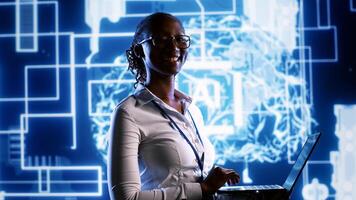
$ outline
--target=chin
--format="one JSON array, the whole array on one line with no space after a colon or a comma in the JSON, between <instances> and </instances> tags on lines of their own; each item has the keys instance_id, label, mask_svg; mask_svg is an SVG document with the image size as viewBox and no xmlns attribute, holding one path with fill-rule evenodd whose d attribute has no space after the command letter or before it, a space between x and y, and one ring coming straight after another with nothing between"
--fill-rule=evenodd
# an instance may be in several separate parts
<instances>
[{"instance_id":1,"label":"chin","mask_svg":"<svg viewBox=\"0 0 356 200\"><path fill-rule=\"evenodd\" d=\"M179 65L174 65L164 66L162 70L161 71L163 74L168 75L175 75L179 73L181 69L182 65L178 64Z\"/></svg>"},{"instance_id":2,"label":"chin","mask_svg":"<svg viewBox=\"0 0 356 200\"><path fill-rule=\"evenodd\" d=\"M174 76L178 74L180 71L179 69L175 68L176 69L166 70L162 73L164 74L167 75L171 76L169 75L174 75Z\"/></svg>"}]
</instances>

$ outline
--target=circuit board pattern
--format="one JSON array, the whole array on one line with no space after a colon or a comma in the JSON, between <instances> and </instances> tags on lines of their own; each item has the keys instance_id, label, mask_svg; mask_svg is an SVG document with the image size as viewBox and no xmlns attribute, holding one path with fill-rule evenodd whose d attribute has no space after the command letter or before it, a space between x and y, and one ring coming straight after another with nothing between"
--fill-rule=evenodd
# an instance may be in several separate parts
<instances>
[{"instance_id":1,"label":"circuit board pattern","mask_svg":"<svg viewBox=\"0 0 356 200\"><path fill-rule=\"evenodd\" d=\"M107 137L111 112L114 106L133 91L133 76L127 70L127 63L124 53L129 46L137 23L141 18L155 11L169 12L181 19L192 40L189 59L177 79L177 87L192 97L196 105L201 109L205 123L205 132L216 148L217 163L221 165L234 163L243 165L242 180L246 184L256 182L249 163L268 163L275 164L286 160L291 165L306 137L317 123L312 116L313 101L312 80L312 67L314 63L338 63L337 27L331 24L330 0L315 0L315 7L305 9L302 0L233 0L222 3L216 0L141 0L87 0L83 1L84 14L79 16L90 31L61 31L59 17L67 11L59 9L65 1L18 0L0 3L1 16L6 16L6 22L0 25L0 43L7 48L0 51L0 145L1 155L0 182L0 200L15 197L32 198L42 197L57 198L76 198L95 197L106 200L106 159ZM336 166L345 151L341 141L340 152L333 152L332 160L313 160L309 162L303 175L303 189L299 193L306 199L324 199L329 198L344 199L342 195L356 196L342 190L339 179L332 182L325 182L308 171L325 166ZM309 42L315 37L329 47L323 52ZM350 12L355 12L356 2L349 0ZM306 11L316 14L310 19L303 18ZM342 177L336 171L333 176ZM332 193L331 188L337 192Z\"/></svg>"}]
</instances>

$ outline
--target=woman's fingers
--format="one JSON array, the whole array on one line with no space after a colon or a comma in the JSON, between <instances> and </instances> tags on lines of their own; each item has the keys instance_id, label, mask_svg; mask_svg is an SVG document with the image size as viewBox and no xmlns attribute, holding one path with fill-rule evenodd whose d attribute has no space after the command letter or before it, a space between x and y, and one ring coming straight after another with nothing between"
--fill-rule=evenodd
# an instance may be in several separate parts
<instances>
[{"instance_id":1,"label":"woman's fingers","mask_svg":"<svg viewBox=\"0 0 356 200\"><path fill-rule=\"evenodd\" d=\"M235 184L239 183L240 179L240 177L236 178L233 179L234 184Z\"/></svg>"},{"instance_id":2,"label":"woman's fingers","mask_svg":"<svg viewBox=\"0 0 356 200\"><path fill-rule=\"evenodd\" d=\"M239 174L234 171L229 171L231 172L225 173L226 178L239 178L240 177Z\"/></svg>"},{"instance_id":3,"label":"woman's fingers","mask_svg":"<svg viewBox=\"0 0 356 200\"><path fill-rule=\"evenodd\" d=\"M228 185L233 185L239 183L239 178L231 178L227 180Z\"/></svg>"},{"instance_id":4,"label":"woman's fingers","mask_svg":"<svg viewBox=\"0 0 356 200\"><path fill-rule=\"evenodd\" d=\"M239 179L237 178L232 178L227 181L231 184L235 184L239 183Z\"/></svg>"},{"instance_id":5,"label":"woman's fingers","mask_svg":"<svg viewBox=\"0 0 356 200\"><path fill-rule=\"evenodd\" d=\"M227 179L227 183L230 185L237 184L240 180L240 175L237 173L232 169L225 169L223 170L225 173L225 178Z\"/></svg>"},{"instance_id":6,"label":"woman's fingers","mask_svg":"<svg viewBox=\"0 0 356 200\"><path fill-rule=\"evenodd\" d=\"M216 167L210 172L207 178L208 179L214 180L218 182L214 182L217 183L219 182L219 187L225 183L229 184L230 185L237 184L240 180L240 175L232 169L229 169L220 167Z\"/></svg>"}]
</instances>

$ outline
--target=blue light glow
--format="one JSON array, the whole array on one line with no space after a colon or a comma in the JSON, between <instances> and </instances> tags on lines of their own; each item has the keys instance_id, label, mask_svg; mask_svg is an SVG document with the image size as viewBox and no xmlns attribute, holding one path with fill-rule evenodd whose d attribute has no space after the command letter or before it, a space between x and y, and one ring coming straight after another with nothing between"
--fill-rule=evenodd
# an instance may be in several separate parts
<instances>
[{"instance_id":1,"label":"blue light glow","mask_svg":"<svg viewBox=\"0 0 356 200\"><path fill-rule=\"evenodd\" d=\"M241 168L242 184L259 183L256 179L258 172L251 166L272 164L278 166L281 162L284 167L281 172L287 170L285 166L292 164L304 140L317 123L313 116L313 65L339 62L338 27L332 24L330 9L330 0L315 1L315 7L309 8L315 15L310 19L304 14L304 0L231 0L222 2L218 0L148 0L144 1L128 0L87 0L74 3L68 1L16 0L7 2L0 2L0 44L5 48L0 51L0 200L16 197L81 198L93 197L107 199L106 154L111 112L118 103L133 91L134 77L127 69L125 51L130 45L137 23L145 16L156 11L170 12L180 18L192 40L188 59L177 79L177 87L192 97L194 102L202 111L205 127L201 132L206 133L216 149L217 164ZM351 151L354 147L350 133L356 128L351 126L354 122L344 122L345 116L355 115L354 108L340 105L335 107L338 149L330 150L330 159L310 160L301 178L303 187L296 191L298 197L306 199L355 199L356 195L352 191L353 179L342 171L353 172L354 165L346 158L354 155ZM315 36L328 47L321 51L306 36ZM325 167L333 168L332 175L319 174L314 172ZM355 0L348 0L348 11L355 12Z\"/></svg>"}]
</instances>

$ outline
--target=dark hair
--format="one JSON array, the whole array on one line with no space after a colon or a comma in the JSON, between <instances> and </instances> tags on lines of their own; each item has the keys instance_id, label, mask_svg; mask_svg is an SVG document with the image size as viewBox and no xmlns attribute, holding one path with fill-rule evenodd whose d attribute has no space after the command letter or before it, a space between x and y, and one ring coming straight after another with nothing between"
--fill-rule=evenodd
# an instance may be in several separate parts
<instances>
[{"instance_id":1,"label":"dark hair","mask_svg":"<svg viewBox=\"0 0 356 200\"><path fill-rule=\"evenodd\" d=\"M131 46L127 51L126 49L126 55L128 62L128 68L135 76L136 82L134 85L135 89L137 87L138 83L142 83L146 81L146 79L147 75L145 66L142 59L135 54L134 49L137 44L141 41L149 37L152 30L161 20L162 22L162 18L169 18L179 23L182 28L184 28L183 27L179 19L172 15L168 13L158 12L155 13L150 15L144 18L137 26Z\"/></svg>"}]
</instances>

